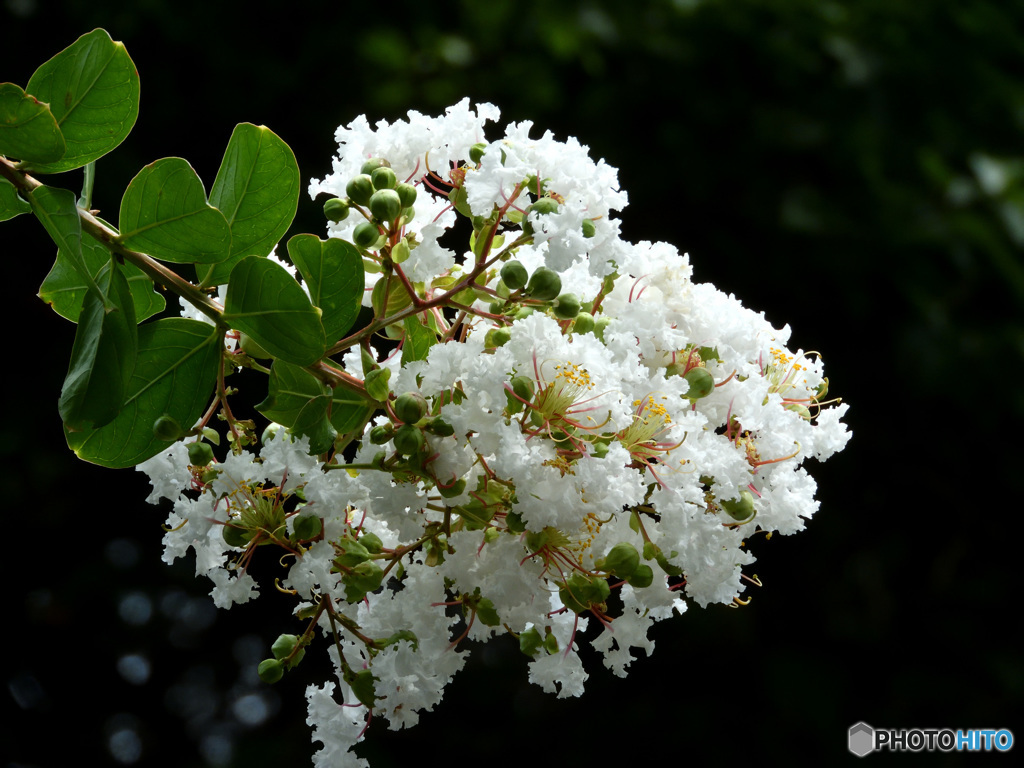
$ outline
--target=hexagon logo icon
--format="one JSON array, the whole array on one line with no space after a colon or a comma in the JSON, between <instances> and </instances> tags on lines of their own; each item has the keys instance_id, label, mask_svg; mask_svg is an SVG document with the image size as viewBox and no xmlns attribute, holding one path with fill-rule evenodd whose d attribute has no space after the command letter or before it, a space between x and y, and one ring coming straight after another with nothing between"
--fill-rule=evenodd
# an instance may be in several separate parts
<instances>
[{"instance_id":1,"label":"hexagon logo icon","mask_svg":"<svg viewBox=\"0 0 1024 768\"><path fill-rule=\"evenodd\" d=\"M873 751L873 740L874 728L863 722L859 722L850 727L848 735L848 745L849 751L859 757L863 757Z\"/></svg>"}]
</instances>

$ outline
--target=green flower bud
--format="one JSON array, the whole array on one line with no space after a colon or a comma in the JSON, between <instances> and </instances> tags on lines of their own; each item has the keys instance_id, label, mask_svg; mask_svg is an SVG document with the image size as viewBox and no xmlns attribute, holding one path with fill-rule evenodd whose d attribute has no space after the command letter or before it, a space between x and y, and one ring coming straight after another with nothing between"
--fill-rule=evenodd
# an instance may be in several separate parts
<instances>
[{"instance_id":1,"label":"green flower bud","mask_svg":"<svg viewBox=\"0 0 1024 768\"><path fill-rule=\"evenodd\" d=\"M510 260L504 264L500 271L500 277L502 282L510 289L514 291L522 288L528 283L529 275L525 267L518 260Z\"/></svg>"},{"instance_id":2,"label":"green flower bud","mask_svg":"<svg viewBox=\"0 0 1024 768\"><path fill-rule=\"evenodd\" d=\"M294 518L293 528L295 540L300 541L308 541L317 538L323 530L322 522L320 518L314 515L302 515Z\"/></svg>"},{"instance_id":3,"label":"green flower bud","mask_svg":"<svg viewBox=\"0 0 1024 768\"><path fill-rule=\"evenodd\" d=\"M382 189L373 193L369 200L369 207L372 214L377 220L390 222L395 220L399 215L402 208L401 201L397 192L392 189Z\"/></svg>"},{"instance_id":4,"label":"green flower bud","mask_svg":"<svg viewBox=\"0 0 1024 768\"><path fill-rule=\"evenodd\" d=\"M545 215L556 212L558 208L558 203L554 198L548 197L541 197L534 203L525 210L522 223L522 229L525 235L532 235L534 231L533 225L529 218L529 214L534 213Z\"/></svg>"},{"instance_id":5,"label":"green flower bud","mask_svg":"<svg viewBox=\"0 0 1024 768\"><path fill-rule=\"evenodd\" d=\"M391 374L391 370L386 368L379 368L371 371L366 374L364 384L368 395L375 400L381 402L386 400L390 391L388 384Z\"/></svg>"},{"instance_id":6,"label":"green flower bud","mask_svg":"<svg viewBox=\"0 0 1024 768\"><path fill-rule=\"evenodd\" d=\"M397 429L393 439L396 451L401 455L410 456L418 454L425 446L426 440L422 430L410 424L404 424Z\"/></svg>"},{"instance_id":7,"label":"green flower bud","mask_svg":"<svg viewBox=\"0 0 1024 768\"><path fill-rule=\"evenodd\" d=\"M608 442L599 441L592 444L592 455L596 458L604 458L608 453L610 448Z\"/></svg>"},{"instance_id":8,"label":"green flower bud","mask_svg":"<svg viewBox=\"0 0 1024 768\"><path fill-rule=\"evenodd\" d=\"M714 389L714 380L710 372L702 367L696 367L687 372L683 377L689 384L689 389L685 396L691 400L695 400L708 396Z\"/></svg>"},{"instance_id":9,"label":"green flower bud","mask_svg":"<svg viewBox=\"0 0 1024 768\"><path fill-rule=\"evenodd\" d=\"M390 163L387 159L380 157L376 157L367 159L361 168L360 174L369 175L375 170L382 167L388 168L392 167Z\"/></svg>"},{"instance_id":10,"label":"green flower bud","mask_svg":"<svg viewBox=\"0 0 1024 768\"><path fill-rule=\"evenodd\" d=\"M354 177L350 180L346 186L346 193L352 202L358 205L366 205L374 191L372 181L370 176L366 174L362 174Z\"/></svg>"},{"instance_id":11,"label":"green flower bud","mask_svg":"<svg viewBox=\"0 0 1024 768\"><path fill-rule=\"evenodd\" d=\"M371 444L378 445L382 445L388 442L393 437L394 431L394 426L390 424L379 425L374 427L370 430L369 437Z\"/></svg>"},{"instance_id":12,"label":"green flower bud","mask_svg":"<svg viewBox=\"0 0 1024 768\"><path fill-rule=\"evenodd\" d=\"M332 198L325 203L323 208L325 217L332 222L338 222L342 221L348 217L350 210L349 203L339 198Z\"/></svg>"},{"instance_id":13,"label":"green flower bud","mask_svg":"<svg viewBox=\"0 0 1024 768\"><path fill-rule=\"evenodd\" d=\"M730 517L739 522L742 522L750 519L754 513L754 501L753 494L745 490L741 490L739 499L732 499L719 502L721 507Z\"/></svg>"},{"instance_id":14,"label":"green flower bud","mask_svg":"<svg viewBox=\"0 0 1024 768\"><path fill-rule=\"evenodd\" d=\"M368 551L362 543L350 537L342 537L335 545L338 552L333 561L333 565L340 570L353 567L369 559L370 555Z\"/></svg>"},{"instance_id":15,"label":"green flower bud","mask_svg":"<svg viewBox=\"0 0 1024 768\"><path fill-rule=\"evenodd\" d=\"M581 311L575 318L572 330L575 333L583 334L592 332L595 327L595 319L593 315L588 312Z\"/></svg>"},{"instance_id":16,"label":"green flower bud","mask_svg":"<svg viewBox=\"0 0 1024 768\"><path fill-rule=\"evenodd\" d=\"M414 424L419 421L426 415L428 408L428 404L425 398L419 392L408 392L399 396L395 401L393 405L393 410L400 421L406 424Z\"/></svg>"},{"instance_id":17,"label":"green flower bud","mask_svg":"<svg viewBox=\"0 0 1024 768\"><path fill-rule=\"evenodd\" d=\"M487 143L476 143L470 147L469 156L470 161L475 165L479 165L486 151L487 147Z\"/></svg>"},{"instance_id":18,"label":"green flower bud","mask_svg":"<svg viewBox=\"0 0 1024 768\"><path fill-rule=\"evenodd\" d=\"M350 603L355 603L364 598L369 593L379 588L383 580L383 569L372 560L368 560L352 568L343 580L346 591L346 600Z\"/></svg>"},{"instance_id":19,"label":"green flower bud","mask_svg":"<svg viewBox=\"0 0 1024 768\"><path fill-rule=\"evenodd\" d=\"M540 267L531 275L525 291L532 298L541 301L549 301L556 298L561 291L561 278L557 273L546 267Z\"/></svg>"},{"instance_id":20,"label":"green flower bud","mask_svg":"<svg viewBox=\"0 0 1024 768\"><path fill-rule=\"evenodd\" d=\"M418 192L415 186L407 183L400 183L394 188L399 196L403 209L412 207L418 197Z\"/></svg>"},{"instance_id":21,"label":"green flower bud","mask_svg":"<svg viewBox=\"0 0 1024 768\"><path fill-rule=\"evenodd\" d=\"M564 293L557 296L552 306L555 316L560 319L571 319L576 317L580 311L580 302L578 296L573 293Z\"/></svg>"},{"instance_id":22,"label":"green flower bud","mask_svg":"<svg viewBox=\"0 0 1024 768\"><path fill-rule=\"evenodd\" d=\"M446 437L454 434L454 429L452 425L440 417L435 417L429 421L424 425L424 429L429 433L441 437Z\"/></svg>"},{"instance_id":23,"label":"green flower bud","mask_svg":"<svg viewBox=\"0 0 1024 768\"><path fill-rule=\"evenodd\" d=\"M620 542L611 549L606 557L595 562L596 568L610 573L621 578L628 578L636 570L640 563L640 555L634 546L626 542Z\"/></svg>"},{"instance_id":24,"label":"green flower bud","mask_svg":"<svg viewBox=\"0 0 1024 768\"><path fill-rule=\"evenodd\" d=\"M204 467L209 465L214 459L214 454L212 448L208 443L201 441L196 441L188 444L187 447L188 456L190 465L197 467Z\"/></svg>"},{"instance_id":25,"label":"green flower bud","mask_svg":"<svg viewBox=\"0 0 1024 768\"><path fill-rule=\"evenodd\" d=\"M361 249L367 250L373 247L380 238L380 232L377 225L369 221L364 221L357 225L353 231L352 236L354 244Z\"/></svg>"},{"instance_id":26,"label":"green flower bud","mask_svg":"<svg viewBox=\"0 0 1024 768\"><path fill-rule=\"evenodd\" d=\"M390 167L382 166L373 170L370 174L372 184L375 190L394 189L398 183L396 175Z\"/></svg>"},{"instance_id":27,"label":"green flower bud","mask_svg":"<svg viewBox=\"0 0 1024 768\"><path fill-rule=\"evenodd\" d=\"M402 239L392 247L390 256L393 262L397 264L402 264L408 259L411 254L410 248L406 240Z\"/></svg>"},{"instance_id":28,"label":"green flower bud","mask_svg":"<svg viewBox=\"0 0 1024 768\"><path fill-rule=\"evenodd\" d=\"M592 219L584 219L581 226L583 235L586 238L591 238L595 236L596 232L596 228Z\"/></svg>"},{"instance_id":29,"label":"green flower bud","mask_svg":"<svg viewBox=\"0 0 1024 768\"><path fill-rule=\"evenodd\" d=\"M258 666L258 675L263 682L270 684L276 683L283 677L284 669L283 663L276 659L264 659Z\"/></svg>"},{"instance_id":30,"label":"green flower bud","mask_svg":"<svg viewBox=\"0 0 1024 768\"><path fill-rule=\"evenodd\" d=\"M511 334L509 330L504 327L489 329L485 336L485 347L490 349L502 346L508 342L511 338Z\"/></svg>"},{"instance_id":31,"label":"green flower bud","mask_svg":"<svg viewBox=\"0 0 1024 768\"><path fill-rule=\"evenodd\" d=\"M275 659L281 660L290 655L298 644L298 636L291 634L280 634L272 645L271 649Z\"/></svg>"},{"instance_id":32,"label":"green flower bud","mask_svg":"<svg viewBox=\"0 0 1024 768\"><path fill-rule=\"evenodd\" d=\"M258 359L268 359L273 356L245 332L240 334L239 347L249 356Z\"/></svg>"},{"instance_id":33,"label":"green flower bud","mask_svg":"<svg viewBox=\"0 0 1024 768\"><path fill-rule=\"evenodd\" d=\"M626 579L631 586L636 589L640 589L648 587L653 583L653 570L648 564L639 564L637 568Z\"/></svg>"},{"instance_id":34,"label":"green flower bud","mask_svg":"<svg viewBox=\"0 0 1024 768\"><path fill-rule=\"evenodd\" d=\"M178 421L168 414L163 414L154 421L152 429L155 436L161 440L176 441L182 436L183 432L181 425Z\"/></svg>"}]
</instances>

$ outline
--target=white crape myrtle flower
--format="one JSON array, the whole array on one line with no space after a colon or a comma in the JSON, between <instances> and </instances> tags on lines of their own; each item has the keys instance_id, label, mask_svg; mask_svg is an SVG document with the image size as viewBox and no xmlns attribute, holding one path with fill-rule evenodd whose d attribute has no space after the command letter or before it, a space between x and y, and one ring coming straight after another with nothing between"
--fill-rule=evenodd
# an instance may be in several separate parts
<instances>
[{"instance_id":1,"label":"white crape myrtle flower","mask_svg":"<svg viewBox=\"0 0 1024 768\"><path fill-rule=\"evenodd\" d=\"M219 462L177 443L138 467L152 478L151 503L169 500L164 560L195 554L198 574L212 579L215 604L224 607L259 596L246 566L264 551L284 550L277 588L295 595L300 629L280 637L259 672L269 682L295 667L319 634L326 638L335 679L306 690L318 766L366 765L352 753L372 713L394 728L410 727L438 703L475 643L511 632L529 661L528 680L561 697L581 695L588 676L578 653L588 621L602 625L593 643L614 675L626 676L634 657L653 654L652 624L686 612L688 603L744 605L756 580L745 573L755 560L747 542L800 531L818 509L811 469L846 445L845 405L826 399L829 386L819 354L789 347L791 333L711 284L694 282L690 258L668 243L624 242L615 214L627 205L615 167L591 158L585 146L517 122L487 139L497 108L464 100L434 119L411 111L407 119L373 125L363 116L338 129L339 150L331 174L310 184L310 195L336 195L328 236L353 242L364 264L364 302L375 318L306 372L283 367L269 411L283 422L257 440L236 435ZM334 389L331 408L357 407L312 453L313 437L301 414L325 367L335 367L345 385ZM376 206L350 181L381 168L370 179L375 192L415 187L415 202L400 209ZM455 233L472 229L468 242L456 243Z\"/></svg>"}]
</instances>

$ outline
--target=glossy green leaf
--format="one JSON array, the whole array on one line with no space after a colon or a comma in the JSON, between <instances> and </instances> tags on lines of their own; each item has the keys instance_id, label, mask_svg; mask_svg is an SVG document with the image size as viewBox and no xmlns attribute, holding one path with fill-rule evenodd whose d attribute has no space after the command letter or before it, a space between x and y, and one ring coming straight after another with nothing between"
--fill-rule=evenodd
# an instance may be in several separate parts
<instances>
[{"instance_id":1,"label":"glossy green leaf","mask_svg":"<svg viewBox=\"0 0 1024 768\"><path fill-rule=\"evenodd\" d=\"M61 316L73 322L77 322L88 287L75 268L64 250L59 248L54 264L39 289L39 297L51 306ZM120 266L130 288L137 322L141 322L164 309L166 303L162 294L155 292L153 280L133 264L126 262ZM94 278L110 260L110 253L103 245L88 235L82 238L82 260L86 269Z\"/></svg>"},{"instance_id":2,"label":"glossy green leaf","mask_svg":"<svg viewBox=\"0 0 1024 768\"><path fill-rule=\"evenodd\" d=\"M48 105L27 93L14 83L0 83L0 155L31 162L52 162L60 159L65 153L66 147L64 138Z\"/></svg>"},{"instance_id":3,"label":"glossy green leaf","mask_svg":"<svg viewBox=\"0 0 1024 768\"><path fill-rule=\"evenodd\" d=\"M81 37L73 44L39 67L29 80L26 91L39 100L48 104L66 143L66 150L61 158L53 162L31 162L30 170L41 173L56 173L80 167L106 154L120 144L129 133L138 116L140 87L138 72L122 43L113 41L105 30L97 29Z\"/></svg>"},{"instance_id":4,"label":"glossy green leaf","mask_svg":"<svg viewBox=\"0 0 1024 768\"><path fill-rule=\"evenodd\" d=\"M299 414L311 400L330 393L330 421L337 433L344 434L358 428L372 409L369 402L355 393L339 388L334 389L333 393L317 378L304 369L281 360L274 360L268 382L268 397L256 407L267 418L286 427L294 427L299 419Z\"/></svg>"},{"instance_id":5,"label":"glossy green leaf","mask_svg":"<svg viewBox=\"0 0 1024 768\"><path fill-rule=\"evenodd\" d=\"M227 259L231 246L230 226L223 214L208 203L203 183L187 161L181 158L172 157L159 160L143 168L130 183L122 199L119 217L120 241L128 248L146 253L156 258L176 263L208 263Z\"/></svg>"},{"instance_id":6,"label":"glossy green leaf","mask_svg":"<svg viewBox=\"0 0 1024 768\"><path fill-rule=\"evenodd\" d=\"M287 231L296 213L300 191L300 174L294 155L288 145L266 127L243 123L234 128L210 194L210 202L224 214L230 226L232 241L230 255L227 260L211 267L200 268L197 272L202 285L217 285L226 283L234 264L247 255L268 256Z\"/></svg>"},{"instance_id":7,"label":"glossy green leaf","mask_svg":"<svg viewBox=\"0 0 1024 768\"><path fill-rule=\"evenodd\" d=\"M132 299L127 281L114 261L109 258L96 277L96 281L107 298L108 309L103 301L92 292L86 292L77 328L69 366L58 404L58 409L67 429L74 432L101 427L115 418L120 410L135 363L138 332Z\"/></svg>"},{"instance_id":8,"label":"glossy green leaf","mask_svg":"<svg viewBox=\"0 0 1024 768\"><path fill-rule=\"evenodd\" d=\"M4 221L31 210L31 206L17 194L17 191L13 185L5 179L0 178L0 221Z\"/></svg>"},{"instance_id":9,"label":"glossy green leaf","mask_svg":"<svg viewBox=\"0 0 1024 768\"><path fill-rule=\"evenodd\" d=\"M256 407L264 416L274 422L290 427L294 425L303 407L313 398L326 394L327 388L314 376L302 368L281 360L274 360L268 380L268 397Z\"/></svg>"},{"instance_id":10,"label":"glossy green leaf","mask_svg":"<svg viewBox=\"0 0 1024 768\"><path fill-rule=\"evenodd\" d=\"M300 411L291 429L297 436L305 436L309 437L309 454L319 454L327 452L332 446L337 434L329 418L331 399L329 395L325 394L309 400Z\"/></svg>"},{"instance_id":11,"label":"glossy green leaf","mask_svg":"<svg viewBox=\"0 0 1024 768\"><path fill-rule=\"evenodd\" d=\"M434 331L422 324L415 316L405 318L404 327L406 333L402 348L402 364L425 359L429 353L429 349L437 342L437 337Z\"/></svg>"},{"instance_id":12,"label":"glossy green leaf","mask_svg":"<svg viewBox=\"0 0 1024 768\"><path fill-rule=\"evenodd\" d=\"M103 301L108 310L113 306L107 303L106 295L99 287L85 263L83 255L81 222L75 196L70 190L40 186L27 195L33 211L60 250L64 252L67 262L78 272L79 276L92 294Z\"/></svg>"},{"instance_id":13,"label":"glossy green leaf","mask_svg":"<svg viewBox=\"0 0 1024 768\"><path fill-rule=\"evenodd\" d=\"M221 336L211 324L184 318L164 318L138 328L138 352L121 411L115 419L100 429L66 434L69 447L83 460L109 467L131 467L157 454L174 442L157 438L152 429L156 420L166 414L187 428L196 423L207 405L215 387Z\"/></svg>"},{"instance_id":14,"label":"glossy green leaf","mask_svg":"<svg viewBox=\"0 0 1024 768\"><path fill-rule=\"evenodd\" d=\"M301 234L290 238L287 244L289 256L306 283L313 304L322 310L322 322L328 343L332 343L343 337L353 325L359 312L365 285L363 261L358 251L352 244L338 238L322 240L312 234Z\"/></svg>"},{"instance_id":15,"label":"glossy green leaf","mask_svg":"<svg viewBox=\"0 0 1024 768\"><path fill-rule=\"evenodd\" d=\"M258 256L247 256L237 264L230 275L223 318L231 327L246 333L275 358L303 366L311 365L320 360L327 348L319 311L310 303L310 299L289 272L277 263Z\"/></svg>"}]
</instances>

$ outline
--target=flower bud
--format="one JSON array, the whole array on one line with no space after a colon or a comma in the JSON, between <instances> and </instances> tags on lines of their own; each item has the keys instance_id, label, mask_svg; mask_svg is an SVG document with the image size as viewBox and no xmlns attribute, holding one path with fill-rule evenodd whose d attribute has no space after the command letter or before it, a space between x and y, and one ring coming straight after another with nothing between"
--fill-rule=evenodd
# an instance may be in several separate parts
<instances>
[{"instance_id":1,"label":"flower bud","mask_svg":"<svg viewBox=\"0 0 1024 768\"><path fill-rule=\"evenodd\" d=\"M398 183L396 175L390 167L382 166L373 170L370 174L372 184L375 190L394 189Z\"/></svg>"},{"instance_id":2,"label":"flower bud","mask_svg":"<svg viewBox=\"0 0 1024 768\"><path fill-rule=\"evenodd\" d=\"M620 542L611 549L606 557L595 562L596 568L610 573L621 578L627 578L635 572L640 563L640 556L635 547L627 542Z\"/></svg>"},{"instance_id":3,"label":"flower bud","mask_svg":"<svg viewBox=\"0 0 1024 768\"><path fill-rule=\"evenodd\" d=\"M187 449L190 466L199 467L203 467L208 465L214 460L214 454L211 446L207 443L200 441L196 441L188 444Z\"/></svg>"},{"instance_id":4,"label":"flower bud","mask_svg":"<svg viewBox=\"0 0 1024 768\"><path fill-rule=\"evenodd\" d=\"M348 217L350 210L349 203L339 198L332 198L325 203L323 208L325 217L332 222L340 222Z\"/></svg>"},{"instance_id":5,"label":"flower bud","mask_svg":"<svg viewBox=\"0 0 1024 768\"><path fill-rule=\"evenodd\" d=\"M346 186L346 193L352 202L358 205L366 205L374 191L372 181L370 176L366 174L361 174L352 178Z\"/></svg>"},{"instance_id":6,"label":"flower bud","mask_svg":"<svg viewBox=\"0 0 1024 768\"><path fill-rule=\"evenodd\" d=\"M298 644L298 636L291 634L280 634L272 645L271 649L275 659L281 660L290 655Z\"/></svg>"},{"instance_id":7,"label":"flower bud","mask_svg":"<svg viewBox=\"0 0 1024 768\"><path fill-rule=\"evenodd\" d=\"M363 221L354 228L352 238L355 245L363 250L367 250L373 247L380 238L380 232L377 225L369 221Z\"/></svg>"},{"instance_id":8,"label":"flower bud","mask_svg":"<svg viewBox=\"0 0 1024 768\"><path fill-rule=\"evenodd\" d=\"M517 260L510 260L504 264L500 271L500 277L502 282L510 289L514 291L524 287L529 279L529 275L525 267Z\"/></svg>"},{"instance_id":9,"label":"flower bud","mask_svg":"<svg viewBox=\"0 0 1024 768\"><path fill-rule=\"evenodd\" d=\"M592 332L595 327L595 319L593 315L588 312L581 312L575 318L572 330L575 333L583 334Z\"/></svg>"},{"instance_id":10,"label":"flower bud","mask_svg":"<svg viewBox=\"0 0 1024 768\"><path fill-rule=\"evenodd\" d=\"M412 207L418 197L418 192L415 186L407 183L400 183L394 188L399 196L403 209Z\"/></svg>"},{"instance_id":11,"label":"flower bud","mask_svg":"<svg viewBox=\"0 0 1024 768\"><path fill-rule=\"evenodd\" d=\"M426 440L422 430L410 424L404 424L397 429L393 439L396 451L401 455L410 456L415 455L421 451L425 446Z\"/></svg>"},{"instance_id":12,"label":"flower bud","mask_svg":"<svg viewBox=\"0 0 1024 768\"><path fill-rule=\"evenodd\" d=\"M487 143L476 143L470 147L469 156L470 161L475 165L479 165L486 151L487 147Z\"/></svg>"},{"instance_id":13,"label":"flower bud","mask_svg":"<svg viewBox=\"0 0 1024 768\"><path fill-rule=\"evenodd\" d=\"M580 301L577 295L573 293L564 293L557 296L552 306L555 316L560 319L571 319L576 317L580 311Z\"/></svg>"},{"instance_id":14,"label":"flower bud","mask_svg":"<svg viewBox=\"0 0 1024 768\"><path fill-rule=\"evenodd\" d=\"M708 396L714 389L714 380L711 374L706 368L700 367L696 367L687 372L683 378L689 383L689 389L685 396L691 400L696 400Z\"/></svg>"},{"instance_id":15,"label":"flower bud","mask_svg":"<svg viewBox=\"0 0 1024 768\"><path fill-rule=\"evenodd\" d=\"M557 212L558 206L558 202L554 198L548 197L541 197L526 209L522 223L522 229L525 235L532 235L534 231L533 226L529 219L529 214L534 213L544 215Z\"/></svg>"},{"instance_id":16,"label":"flower bud","mask_svg":"<svg viewBox=\"0 0 1024 768\"><path fill-rule=\"evenodd\" d=\"M368 395L374 400L382 402L386 400L390 391L388 384L391 374L391 370L386 368L380 368L369 371L365 376L364 384Z\"/></svg>"},{"instance_id":17,"label":"flower bud","mask_svg":"<svg viewBox=\"0 0 1024 768\"><path fill-rule=\"evenodd\" d=\"M406 392L398 397L393 404L393 409L398 419L405 424L414 424L419 421L426 415L428 408L428 404L425 398L419 392Z\"/></svg>"},{"instance_id":18,"label":"flower bud","mask_svg":"<svg viewBox=\"0 0 1024 768\"><path fill-rule=\"evenodd\" d=\"M379 425L374 427L370 430L369 437L371 444L378 445L382 445L388 442L394 436L394 428L392 424Z\"/></svg>"},{"instance_id":19,"label":"flower bud","mask_svg":"<svg viewBox=\"0 0 1024 768\"><path fill-rule=\"evenodd\" d=\"M450 499L458 496L464 493L467 484L465 479L460 478L449 486L445 486L437 485L437 489L439 493L443 498Z\"/></svg>"},{"instance_id":20,"label":"flower bud","mask_svg":"<svg viewBox=\"0 0 1024 768\"><path fill-rule=\"evenodd\" d=\"M375 170L382 167L388 168L392 167L390 163L387 159L380 157L374 157L366 160L362 166L360 173L366 175L370 175Z\"/></svg>"},{"instance_id":21,"label":"flower bud","mask_svg":"<svg viewBox=\"0 0 1024 768\"><path fill-rule=\"evenodd\" d=\"M368 551L362 543L350 537L346 536L339 539L334 545L338 553L333 561L333 565L339 570L351 568L369 559L370 555Z\"/></svg>"},{"instance_id":22,"label":"flower bud","mask_svg":"<svg viewBox=\"0 0 1024 768\"><path fill-rule=\"evenodd\" d=\"M373 554L377 554L381 552L383 548L383 544L380 538L372 532L364 531L359 538L360 543L364 546L369 553Z\"/></svg>"},{"instance_id":23,"label":"flower bud","mask_svg":"<svg viewBox=\"0 0 1024 768\"><path fill-rule=\"evenodd\" d=\"M626 579L631 586L636 589L640 589L648 587L653 583L653 570L649 565L641 563L637 567Z\"/></svg>"},{"instance_id":24,"label":"flower bud","mask_svg":"<svg viewBox=\"0 0 1024 768\"><path fill-rule=\"evenodd\" d=\"M591 238L595 236L596 230L593 220L588 218L583 220L581 225L582 233L585 238Z\"/></svg>"},{"instance_id":25,"label":"flower bud","mask_svg":"<svg viewBox=\"0 0 1024 768\"><path fill-rule=\"evenodd\" d=\"M369 207L372 214L377 220L390 222L395 220L399 215L402 208L401 201L397 192L392 189L382 189L373 193L369 200Z\"/></svg>"},{"instance_id":26,"label":"flower bud","mask_svg":"<svg viewBox=\"0 0 1024 768\"><path fill-rule=\"evenodd\" d=\"M403 238L392 247L390 255L392 260L395 264L402 264L408 259L411 254L411 250L407 241Z\"/></svg>"},{"instance_id":27,"label":"flower bud","mask_svg":"<svg viewBox=\"0 0 1024 768\"><path fill-rule=\"evenodd\" d=\"M258 666L258 675L263 682L270 684L276 683L283 677L284 669L283 663L276 659L264 659Z\"/></svg>"},{"instance_id":28,"label":"flower bud","mask_svg":"<svg viewBox=\"0 0 1024 768\"><path fill-rule=\"evenodd\" d=\"M440 417L435 417L425 423L424 428L430 434L440 437L447 437L454 435L454 427L449 423Z\"/></svg>"},{"instance_id":29,"label":"flower bud","mask_svg":"<svg viewBox=\"0 0 1024 768\"><path fill-rule=\"evenodd\" d=\"M174 441L178 440L182 436L183 431L178 421L168 414L163 414L154 421L152 429L155 436L161 440Z\"/></svg>"},{"instance_id":30,"label":"flower bud","mask_svg":"<svg viewBox=\"0 0 1024 768\"><path fill-rule=\"evenodd\" d=\"M485 347L489 349L502 346L508 342L511 338L511 334L509 330L504 327L489 329L485 336Z\"/></svg>"},{"instance_id":31,"label":"flower bud","mask_svg":"<svg viewBox=\"0 0 1024 768\"><path fill-rule=\"evenodd\" d=\"M540 267L531 275L525 291L532 298L541 301L549 301L556 298L561 291L561 278L557 273L546 267Z\"/></svg>"},{"instance_id":32,"label":"flower bud","mask_svg":"<svg viewBox=\"0 0 1024 768\"><path fill-rule=\"evenodd\" d=\"M746 490L742 490L738 499L725 500L720 502L721 508L731 517L738 522L742 522L750 519L754 513L754 499L752 493Z\"/></svg>"}]
</instances>

